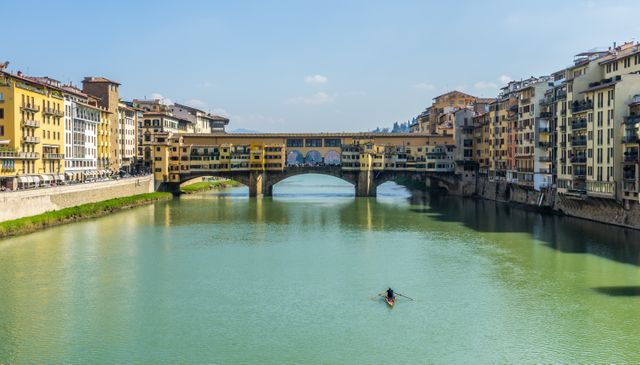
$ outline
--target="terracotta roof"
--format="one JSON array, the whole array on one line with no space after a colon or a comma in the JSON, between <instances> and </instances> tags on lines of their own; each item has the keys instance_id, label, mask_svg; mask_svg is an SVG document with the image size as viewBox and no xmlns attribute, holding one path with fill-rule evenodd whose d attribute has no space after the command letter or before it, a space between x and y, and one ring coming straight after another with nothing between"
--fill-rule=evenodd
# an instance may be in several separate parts
<instances>
[{"instance_id":1,"label":"terracotta roof","mask_svg":"<svg viewBox=\"0 0 640 365\"><path fill-rule=\"evenodd\" d=\"M89 76L84 78L83 83L87 82L102 83L109 83L117 85L121 85L120 83L113 81L103 77L102 77Z\"/></svg>"},{"instance_id":2,"label":"terracotta roof","mask_svg":"<svg viewBox=\"0 0 640 365\"><path fill-rule=\"evenodd\" d=\"M455 90L448 92L435 97L432 99L438 99L444 96L445 96L456 93L459 94L470 97L475 98L476 98L475 96L468 94Z\"/></svg>"}]
</instances>

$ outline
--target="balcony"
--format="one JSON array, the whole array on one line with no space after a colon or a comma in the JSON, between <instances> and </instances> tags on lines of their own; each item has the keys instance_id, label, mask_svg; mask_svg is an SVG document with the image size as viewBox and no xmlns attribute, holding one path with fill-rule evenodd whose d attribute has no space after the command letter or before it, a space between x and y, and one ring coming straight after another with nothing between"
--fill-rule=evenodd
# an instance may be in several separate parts
<instances>
[{"instance_id":1,"label":"balcony","mask_svg":"<svg viewBox=\"0 0 640 365\"><path fill-rule=\"evenodd\" d=\"M43 114L57 116L55 117L60 117L64 116L64 115L63 111L52 108L46 108L43 110Z\"/></svg>"},{"instance_id":2,"label":"balcony","mask_svg":"<svg viewBox=\"0 0 640 365\"><path fill-rule=\"evenodd\" d=\"M40 154L36 152L20 152L14 151L7 150L3 151L0 151L0 159L23 159L27 160L34 159L38 159L40 158Z\"/></svg>"},{"instance_id":3,"label":"balcony","mask_svg":"<svg viewBox=\"0 0 640 365\"><path fill-rule=\"evenodd\" d=\"M538 162L551 162L551 158L548 156L540 156L538 160L540 161Z\"/></svg>"},{"instance_id":4,"label":"balcony","mask_svg":"<svg viewBox=\"0 0 640 365\"><path fill-rule=\"evenodd\" d=\"M640 122L640 115L632 115L624 118L624 124L631 126L635 126L636 124Z\"/></svg>"},{"instance_id":5,"label":"balcony","mask_svg":"<svg viewBox=\"0 0 640 365\"><path fill-rule=\"evenodd\" d=\"M585 119L581 119L577 121L573 121L571 124L572 131L575 131L587 129L587 120Z\"/></svg>"},{"instance_id":6,"label":"balcony","mask_svg":"<svg viewBox=\"0 0 640 365\"><path fill-rule=\"evenodd\" d=\"M44 153L43 155L43 159L52 160L57 160L64 159L64 154L54 153Z\"/></svg>"},{"instance_id":7,"label":"balcony","mask_svg":"<svg viewBox=\"0 0 640 365\"><path fill-rule=\"evenodd\" d=\"M552 146L551 142L546 142L541 141L537 143L540 148L550 148Z\"/></svg>"},{"instance_id":8,"label":"balcony","mask_svg":"<svg viewBox=\"0 0 640 365\"><path fill-rule=\"evenodd\" d=\"M549 112L545 112L547 111L543 112L540 112L539 117L542 118L551 118L553 117L553 113Z\"/></svg>"},{"instance_id":9,"label":"balcony","mask_svg":"<svg viewBox=\"0 0 640 365\"><path fill-rule=\"evenodd\" d=\"M557 91L555 99L557 100L561 100L566 99L567 95L567 92L565 91Z\"/></svg>"},{"instance_id":10,"label":"balcony","mask_svg":"<svg viewBox=\"0 0 640 365\"><path fill-rule=\"evenodd\" d=\"M24 104L20 107L22 111L26 111L36 113L40 111L40 108L34 104Z\"/></svg>"},{"instance_id":11,"label":"balcony","mask_svg":"<svg viewBox=\"0 0 640 365\"><path fill-rule=\"evenodd\" d=\"M638 143L638 136L636 135L627 135L622 138L622 143L629 144L634 144Z\"/></svg>"},{"instance_id":12,"label":"balcony","mask_svg":"<svg viewBox=\"0 0 640 365\"><path fill-rule=\"evenodd\" d=\"M587 158L586 156L574 156L572 157L571 158L571 163L574 164L586 164Z\"/></svg>"},{"instance_id":13,"label":"balcony","mask_svg":"<svg viewBox=\"0 0 640 365\"><path fill-rule=\"evenodd\" d=\"M587 139L585 138L581 139L575 139L571 140L571 145L574 147L586 147L587 143Z\"/></svg>"},{"instance_id":14,"label":"balcony","mask_svg":"<svg viewBox=\"0 0 640 365\"><path fill-rule=\"evenodd\" d=\"M541 133L549 133L550 131L551 130L547 127L539 127L538 131Z\"/></svg>"},{"instance_id":15,"label":"balcony","mask_svg":"<svg viewBox=\"0 0 640 365\"><path fill-rule=\"evenodd\" d=\"M40 143L40 139L39 137L31 136L23 136L22 141L24 143L28 143L35 144Z\"/></svg>"},{"instance_id":16,"label":"balcony","mask_svg":"<svg viewBox=\"0 0 640 365\"><path fill-rule=\"evenodd\" d=\"M590 99L585 101L576 101L572 103L572 108L571 106L572 113L579 113L594 109L593 108L593 103Z\"/></svg>"},{"instance_id":17,"label":"balcony","mask_svg":"<svg viewBox=\"0 0 640 365\"><path fill-rule=\"evenodd\" d=\"M637 192L637 186L636 181L628 180L624 181L623 182L623 191L628 192Z\"/></svg>"},{"instance_id":18,"label":"balcony","mask_svg":"<svg viewBox=\"0 0 640 365\"><path fill-rule=\"evenodd\" d=\"M572 176L576 179L585 179L586 177L586 170L574 169Z\"/></svg>"},{"instance_id":19,"label":"balcony","mask_svg":"<svg viewBox=\"0 0 640 365\"><path fill-rule=\"evenodd\" d=\"M21 124L23 126L21 127L39 128L40 126L40 122L33 120L23 120Z\"/></svg>"},{"instance_id":20,"label":"balcony","mask_svg":"<svg viewBox=\"0 0 640 365\"><path fill-rule=\"evenodd\" d=\"M637 154L629 154L625 153L623 159L624 162L627 163L636 163L640 162L639 155Z\"/></svg>"}]
</instances>

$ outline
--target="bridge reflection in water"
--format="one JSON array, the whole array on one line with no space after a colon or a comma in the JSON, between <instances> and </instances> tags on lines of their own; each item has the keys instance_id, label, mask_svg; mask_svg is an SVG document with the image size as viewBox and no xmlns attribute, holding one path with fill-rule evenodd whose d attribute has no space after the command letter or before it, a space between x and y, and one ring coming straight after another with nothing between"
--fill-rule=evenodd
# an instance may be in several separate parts
<instances>
[{"instance_id":1,"label":"bridge reflection in water","mask_svg":"<svg viewBox=\"0 0 640 365\"><path fill-rule=\"evenodd\" d=\"M460 176L456 174L456 165L453 157L455 147L451 136L411 134L365 133L269 134L178 134L167 132L161 132L145 136L145 162L148 167L153 169L159 190L178 192L180 183L203 176L211 176L232 179L249 186L249 196L272 196L273 185L289 177L309 173L335 176L354 185L356 196L376 196L378 186L384 182L401 178L415 180L423 183L448 189L460 189Z\"/></svg>"}]
</instances>

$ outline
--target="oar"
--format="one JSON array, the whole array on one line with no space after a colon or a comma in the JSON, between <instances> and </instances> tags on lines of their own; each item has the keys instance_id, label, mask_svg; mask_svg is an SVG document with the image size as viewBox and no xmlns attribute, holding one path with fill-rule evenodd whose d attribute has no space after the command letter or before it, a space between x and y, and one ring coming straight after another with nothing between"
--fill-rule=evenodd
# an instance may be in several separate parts
<instances>
[{"instance_id":1,"label":"oar","mask_svg":"<svg viewBox=\"0 0 640 365\"><path fill-rule=\"evenodd\" d=\"M377 296L380 297L384 295L382 293L378 293ZM373 296L375 297L371 297L368 299L373 300L377 297Z\"/></svg>"},{"instance_id":2,"label":"oar","mask_svg":"<svg viewBox=\"0 0 640 365\"><path fill-rule=\"evenodd\" d=\"M404 295L397 292L395 292L395 294L406 298L410 300L414 301L414 299Z\"/></svg>"}]
</instances>

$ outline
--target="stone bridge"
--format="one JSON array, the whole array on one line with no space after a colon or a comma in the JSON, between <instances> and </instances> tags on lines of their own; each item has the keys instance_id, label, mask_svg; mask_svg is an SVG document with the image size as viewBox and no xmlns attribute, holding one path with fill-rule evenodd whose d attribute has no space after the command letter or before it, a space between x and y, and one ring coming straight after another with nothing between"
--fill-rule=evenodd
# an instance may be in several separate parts
<instances>
[{"instance_id":1,"label":"stone bridge","mask_svg":"<svg viewBox=\"0 0 640 365\"><path fill-rule=\"evenodd\" d=\"M365 133L275 133L253 134L192 134L159 132L144 136L145 165L153 171L159 189L178 193L180 184L198 177L209 176L232 179L249 186L250 196L272 195L274 185L288 177L311 173L334 176L353 184L357 196L375 196L379 185L390 180L416 181L427 186L444 188L451 192L460 192L460 180L455 173L454 149L451 136L415 134Z\"/></svg>"},{"instance_id":2,"label":"stone bridge","mask_svg":"<svg viewBox=\"0 0 640 365\"><path fill-rule=\"evenodd\" d=\"M402 183L408 181L413 181L427 188L434 188L443 189L448 192L457 193L461 188L461 177L451 172L425 172L382 170L346 170L339 166L309 166L307 167L288 167L280 171L205 171L193 172L180 175L180 181L163 183L159 186L159 190L172 192L179 195L181 184L193 179L203 177L216 177L233 180L249 187L249 196L273 196L273 185L290 177L305 174L317 174L334 176L354 185L356 197L375 197L377 193L377 187L385 182L392 181Z\"/></svg>"}]
</instances>

